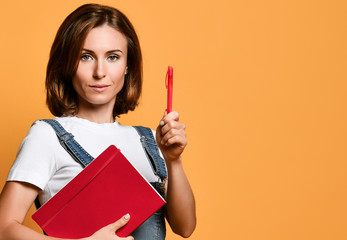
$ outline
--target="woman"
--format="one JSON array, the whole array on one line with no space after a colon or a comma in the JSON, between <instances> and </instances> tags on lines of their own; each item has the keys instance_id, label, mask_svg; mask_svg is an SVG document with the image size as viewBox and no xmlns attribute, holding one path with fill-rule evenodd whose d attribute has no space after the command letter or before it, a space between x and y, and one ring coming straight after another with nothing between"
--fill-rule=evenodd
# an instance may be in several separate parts
<instances>
[{"instance_id":1,"label":"woman","mask_svg":"<svg viewBox=\"0 0 347 240\"><path fill-rule=\"evenodd\" d=\"M47 104L55 118L67 131L72 133L83 148L93 156L97 156L111 144L116 145L129 160L135 165L148 181L155 182L157 178L143 150L136 130L132 127L119 124L114 118L133 110L137 107L142 85L142 58L137 36L129 20L119 11L110 7L94 4L87 4L78 8L67 17L59 29L51 49L46 78ZM83 169L61 146L53 129L45 122L36 120L22 143L1 195L0 202L0 239L26 239L57 239L33 231L22 224L26 214L38 194L41 204L45 203ZM165 216L172 230L183 237L189 237L195 229L196 222L194 197L188 181L183 169L181 155L187 143L184 123L180 123L178 113L172 112L163 116L156 131L156 141L165 160L168 176L165 186L166 205ZM101 240L113 239L133 239L132 236L121 238L114 233L132 219L128 214L115 222L102 228L86 239ZM137 239L151 239L141 227L132 234ZM155 234L165 239L165 225Z\"/></svg>"}]
</instances>

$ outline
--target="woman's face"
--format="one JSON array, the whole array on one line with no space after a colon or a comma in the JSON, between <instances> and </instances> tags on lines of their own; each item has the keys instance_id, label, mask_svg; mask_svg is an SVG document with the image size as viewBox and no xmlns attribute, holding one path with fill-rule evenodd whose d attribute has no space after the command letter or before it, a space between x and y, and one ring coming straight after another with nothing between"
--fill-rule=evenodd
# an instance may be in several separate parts
<instances>
[{"instance_id":1,"label":"woman's face","mask_svg":"<svg viewBox=\"0 0 347 240\"><path fill-rule=\"evenodd\" d=\"M113 110L116 98L117 95L124 85L124 79L127 69L127 41L124 35L110 26L104 25L103 26L92 29L88 34L83 45L78 67L75 75L72 80L73 86L78 95L78 107L79 111L86 107L97 107L106 106Z\"/></svg>"}]
</instances>

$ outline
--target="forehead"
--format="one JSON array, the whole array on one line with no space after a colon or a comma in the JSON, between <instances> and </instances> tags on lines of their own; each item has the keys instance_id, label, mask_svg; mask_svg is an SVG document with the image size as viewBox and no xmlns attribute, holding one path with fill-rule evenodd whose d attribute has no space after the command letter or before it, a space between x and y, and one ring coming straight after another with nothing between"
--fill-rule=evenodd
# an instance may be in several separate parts
<instances>
[{"instance_id":1,"label":"forehead","mask_svg":"<svg viewBox=\"0 0 347 240\"><path fill-rule=\"evenodd\" d=\"M122 33L115 29L107 25L102 25L104 26L97 27L92 29L87 35L83 45L83 48L91 50L95 52L102 51L117 50L115 49L120 50L124 53L127 49L127 41L126 37Z\"/></svg>"}]
</instances>

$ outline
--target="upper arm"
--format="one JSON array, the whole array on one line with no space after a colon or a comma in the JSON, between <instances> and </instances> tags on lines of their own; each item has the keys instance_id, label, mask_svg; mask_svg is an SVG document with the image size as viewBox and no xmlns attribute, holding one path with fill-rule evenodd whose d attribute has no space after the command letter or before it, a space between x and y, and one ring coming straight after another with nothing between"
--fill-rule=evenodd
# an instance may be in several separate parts
<instances>
[{"instance_id":1,"label":"upper arm","mask_svg":"<svg viewBox=\"0 0 347 240\"><path fill-rule=\"evenodd\" d=\"M56 160L55 155L56 149L60 147L58 139L53 129L47 123L40 121L36 121L30 129L27 135L22 142L17 154L16 158L9 172L7 179L8 181L27 182L32 184L42 189L44 189L56 170Z\"/></svg>"},{"instance_id":2,"label":"upper arm","mask_svg":"<svg viewBox=\"0 0 347 240\"><path fill-rule=\"evenodd\" d=\"M35 186L28 183L12 181L6 183L0 196L0 228L3 227L12 222L15 221L22 224L27 213L35 199L40 189Z\"/></svg>"}]
</instances>

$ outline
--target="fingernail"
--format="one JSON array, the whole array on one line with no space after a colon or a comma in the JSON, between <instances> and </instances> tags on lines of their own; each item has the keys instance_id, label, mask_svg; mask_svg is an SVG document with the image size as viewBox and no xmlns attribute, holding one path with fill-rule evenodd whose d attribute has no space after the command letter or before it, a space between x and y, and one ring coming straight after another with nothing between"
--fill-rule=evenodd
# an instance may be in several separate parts
<instances>
[{"instance_id":1,"label":"fingernail","mask_svg":"<svg viewBox=\"0 0 347 240\"><path fill-rule=\"evenodd\" d=\"M164 125L164 121L160 121L159 125L162 126Z\"/></svg>"},{"instance_id":2,"label":"fingernail","mask_svg":"<svg viewBox=\"0 0 347 240\"><path fill-rule=\"evenodd\" d=\"M124 217L125 220L129 220L130 219L130 215L128 214L127 213Z\"/></svg>"}]
</instances>

